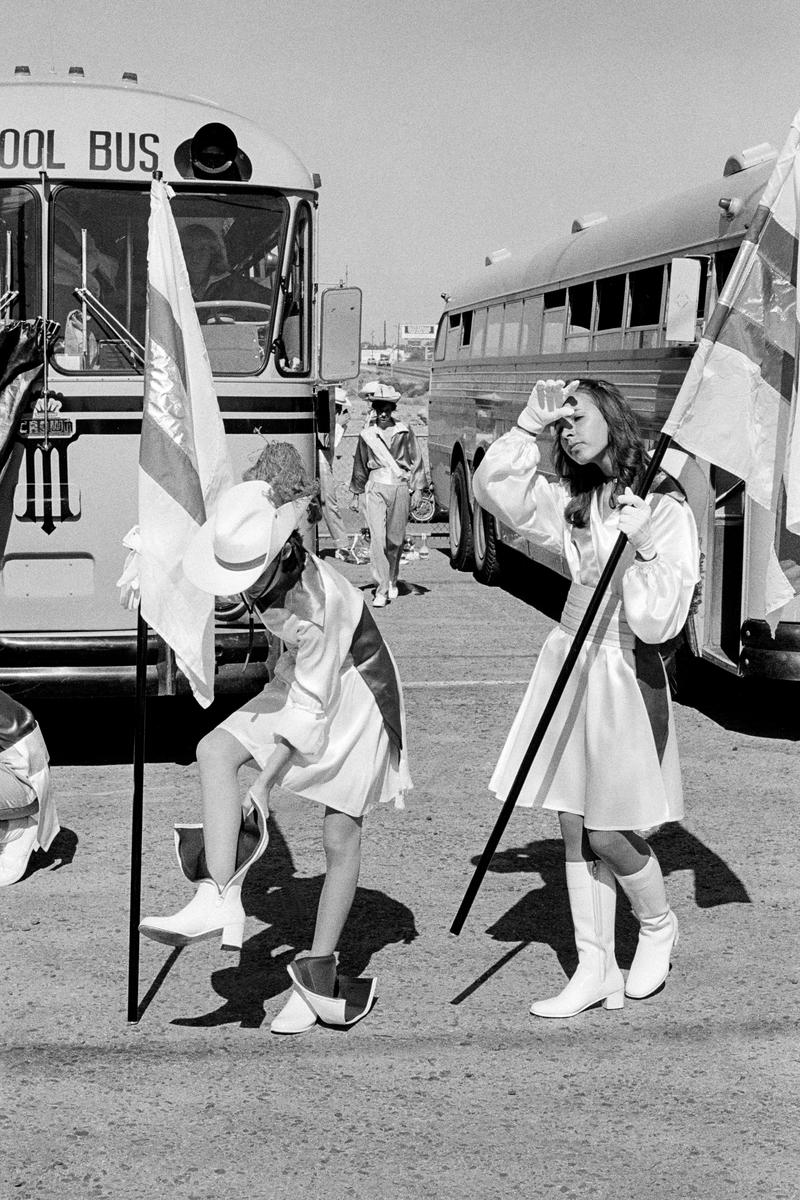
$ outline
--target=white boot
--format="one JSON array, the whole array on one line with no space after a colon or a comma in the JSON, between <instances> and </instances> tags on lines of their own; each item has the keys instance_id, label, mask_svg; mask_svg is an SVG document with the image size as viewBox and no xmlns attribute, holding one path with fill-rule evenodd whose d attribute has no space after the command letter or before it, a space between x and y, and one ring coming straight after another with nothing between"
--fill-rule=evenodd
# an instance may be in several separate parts
<instances>
[{"instance_id":1,"label":"white boot","mask_svg":"<svg viewBox=\"0 0 800 1200\"><path fill-rule=\"evenodd\" d=\"M530 1010L533 1015L552 1018L569 1018L599 1002L607 1009L622 1009L624 1002L624 980L614 957L614 934L616 903L616 884L613 875L603 862L568 862L566 866L567 885L579 962L575 973L558 996L533 1003Z\"/></svg>"},{"instance_id":2,"label":"white boot","mask_svg":"<svg viewBox=\"0 0 800 1200\"><path fill-rule=\"evenodd\" d=\"M242 945L245 915L241 900L241 887L248 870L265 852L268 842L267 811L249 794L248 809L243 812L237 847L235 873L222 888L210 877L205 856L203 825L175 826L175 846L179 864L186 878L197 885L194 898L175 915L168 917L147 917L139 924L139 931L150 939L173 946L184 946L220 935L222 950L240 950Z\"/></svg>"},{"instance_id":3,"label":"white boot","mask_svg":"<svg viewBox=\"0 0 800 1200\"><path fill-rule=\"evenodd\" d=\"M288 999L281 1010L270 1024L271 1033L282 1034L296 1034L304 1032L312 1028L318 1021L315 1013L296 989L292 988Z\"/></svg>"},{"instance_id":4,"label":"white boot","mask_svg":"<svg viewBox=\"0 0 800 1200\"><path fill-rule=\"evenodd\" d=\"M199 882L194 898L181 910L171 917L147 917L139 924L139 931L152 940L173 946L184 946L221 935L222 949L241 950L245 920L245 915L241 900L241 883L229 883L221 889L212 879L204 879Z\"/></svg>"},{"instance_id":5,"label":"white boot","mask_svg":"<svg viewBox=\"0 0 800 1200\"><path fill-rule=\"evenodd\" d=\"M652 854L646 865L633 875L616 877L630 901L632 909L640 924L640 932L636 951L625 986L625 995L638 999L648 997L663 984L669 972L671 951L678 939L678 922L667 901L663 877L657 859Z\"/></svg>"}]
</instances>

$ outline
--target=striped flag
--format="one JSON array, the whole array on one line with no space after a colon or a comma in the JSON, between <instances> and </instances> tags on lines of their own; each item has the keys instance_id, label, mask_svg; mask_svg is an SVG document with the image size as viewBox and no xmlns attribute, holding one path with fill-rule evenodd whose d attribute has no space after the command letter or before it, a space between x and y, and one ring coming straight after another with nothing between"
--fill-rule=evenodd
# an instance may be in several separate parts
<instances>
[{"instance_id":1,"label":"striped flag","mask_svg":"<svg viewBox=\"0 0 800 1200\"><path fill-rule=\"evenodd\" d=\"M773 542L783 477L787 498L787 528L800 533L800 430L791 431L796 424L798 327L796 298L800 209L800 116L798 112L748 231L695 354L664 430L686 449L744 479L748 496L772 515ZM763 614L774 628L781 608L792 599L795 591L780 567L773 544L764 578Z\"/></svg>"},{"instance_id":2,"label":"striped flag","mask_svg":"<svg viewBox=\"0 0 800 1200\"><path fill-rule=\"evenodd\" d=\"M214 673L214 598L198 590L183 574L182 556L192 536L234 480L207 353L195 309L179 237L169 203L171 191L161 180L152 180L149 228L147 316L144 401L139 466L139 518L141 534L141 616L175 652L177 664L189 681L196 699L204 708L213 701Z\"/></svg>"}]
</instances>

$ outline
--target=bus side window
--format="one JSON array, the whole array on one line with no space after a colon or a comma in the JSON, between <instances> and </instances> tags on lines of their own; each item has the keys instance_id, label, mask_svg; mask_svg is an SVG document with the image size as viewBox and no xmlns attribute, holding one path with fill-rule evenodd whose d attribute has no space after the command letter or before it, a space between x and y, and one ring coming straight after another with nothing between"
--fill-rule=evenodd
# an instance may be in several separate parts
<instances>
[{"instance_id":1,"label":"bus side window","mask_svg":"<svg viewBox=\"0 0 800 1200\"><path fill-rule=\"evenodd\" d=\"M447 319L443 316L440 320L437 330L434 348L434 360L439 361L443 360L445 356L445 348L447 324Z\"/></svg>"},{"instance_id":2,"label":"bus side window","mask_svg":"<svg viewBox=\"0 0 800 1200\"><path fill-rule=\"evenodd\" d=\"M494 357L500 354L500 339L503 321L504 305L500 304L490 305L488 312L485 349L485 357Z\"/></svg>"},{"instance_id":3,"label":"bus side window","mask_svg":"<svg viewBox=\"0 0 800 1200\"><path fill-rule=\"evenodd\" d=\"M543 305L543 296L529 296L524 299L523 304L521 323L521 331L519 351L520 355L531 355L537 353L540 344Z\"/></svg>"},{"instance_id":4,"label":"bus side window","mask_svg":"<svg viewBox=\"0 0 800 1200\"><path fill-rule=\"evenodd\" d=\"M541 353L546 354L560 353L563 348L564 340L564 328L566 313L566 289L559 289L544 295L543 316L541 342Z\"/></svg>"},{"instance_id":5,"label":"bus side window","mask_svg":"<svg viewBox=\"0 0 800 1200\"><path fill-rule=\"evenodd\" d=\"M457 358L461 340L461 313L450 313L448 319L448 324L446 350L446 356L449 360Z\"/></svg>"},{"instance_id":6,"label":"bus side window","mask_svg":"<svg viewBox=\"0 0 800 1200\"><path fill-rule=\"evenodd\" d=\"M613 349L622 347L626 291L626 275L619 275L597 280L597 317L596 330L593 340L593 349Z\"/></svg>"},{"instance_id":7,"label":"bus side window","mask_svg":"<svg viewBox=\"0 0 800 1200\"><path fill-rule=\"evenodd\" d=\"M506 304L505 309L501 348L501 353L505 356L516 356L518 352L522 311L522 301L518 300Z\"/></svg>"},{"instance_id":8,"label":"bus side window","mask_svg":"<svg viewBox=\"0 0 800 1200\"><path fill-rule=\"evenodd\" d=\"M465 311L462 315L460 349L468 354L471 340L472 331L473 313L470 311Z\"/></svg>"},{"instance_id":9,"label":"bus side window","mask_svg":"<svg viewBox=\"0 0 800 1200\"><path fill-rule=\"evenodd\" d=\"M738 252L738 247L718 251L714 257L717 296L720 293L732 268L734 262Z\"/></svg>"},{"instance_id":10,"label":"bus side window","mask_svg":"<svg viewBox=\"0 0 800 1200\"><path fill-rule=\"evenodd\" d=\"M592 325L593 293L594 286L591 282L570 287L568 291L569 301L569 311L566 334L566 349L571 352L586 351L590 349L590 337Z\"/></svg>"},{"instance_id":11,"label":"bus side window","mask_svg":"<svg viewBox=\"0 0 800 1200\"><path fill-rule=\"evenodd\" d=\"M310 291L310 267L311 227L310 214L307 206L303 204L298 213L293 243L292 258L289 276L289 286L285 301L284 315L281 330L281 337L284 353L276 364L283 374L305 374L309 371L310 357L310 306L307 301Z\"/></svg>"},{"instance_id":12,"label":"bus side window","mask_svg":"<svg viewBox=\"0 0 800 1200\"><path fill-rule=\"evenodd\" d=\"M663 317L664 293L664 266L661 265L629 273L629 310L627 328L625 335L625 347L635 349L659 346L661 339L661 329Z\"/></svg>"},{"instance_id":13,"label":"bus side window","mask_svg":"<svg viewBox=\"0 0 800 1200\"><path fill-rule=\"evenodd\" d=\"M487 321L487 308L482 308L474 311L473 315L472 332L472 336L470 350L470 354L473 358L482 356L484 352L484 346Z\"/></svg>"}]
</instances>

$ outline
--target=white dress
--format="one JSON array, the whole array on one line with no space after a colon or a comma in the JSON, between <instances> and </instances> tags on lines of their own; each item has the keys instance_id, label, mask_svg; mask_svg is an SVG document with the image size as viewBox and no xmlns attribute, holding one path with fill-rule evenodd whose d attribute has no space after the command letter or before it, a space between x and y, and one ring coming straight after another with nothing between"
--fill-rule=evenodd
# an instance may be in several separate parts
<instances>
[{"instance_id":1,"label":"white dress","mask_svg":"<svg viewBox=\"0 0 800 1200\"><path fill-rule=\"evenodd\" d=\"M276 783L289 791L358 818L377 803L392 801L401 808L403 793L413 787L407 766L405 724L400 685L393 659L378 634L378 641L384 649L384 674L393 676L399 702L400 750L392 743L374 693L351 655L354 633L365 619L374 635L375 628L361 592L317 557L309 554L301 578L287 594L284 607L267 607L260 615L264 624L286 647L266 688L220 724L248 750L263 769L279 736L293 746L295 754Z\"/></svg>"},{"instance_id":2,"label":"white dress","mask_svg":"<svg viewBox=\"0 0 800 1200\"><path fill-rule=\"evenodd\" d=\"M683 817L683 799L671 704L662 665L653 647L677 635L684 626L699 575L699 545L690 506L669 493L649 495L656 556L652 561L638 561L631 546L626 547L606 598L582 649L517 802L582 815L589 829L608 830L644 829ZM589 526L578 530L565 521L564 511L571 494L563 482L551 482L537 472L540 454L535 438L517 426L492 444L474 475L474 493L481 506L530 541L561 553L573 582L560 625L547 637L489 785L500 799L506 798L572 641L577 624L617 538L619 510L611 507L612 481L593 493Z\"/></svg>"}]
</instances>

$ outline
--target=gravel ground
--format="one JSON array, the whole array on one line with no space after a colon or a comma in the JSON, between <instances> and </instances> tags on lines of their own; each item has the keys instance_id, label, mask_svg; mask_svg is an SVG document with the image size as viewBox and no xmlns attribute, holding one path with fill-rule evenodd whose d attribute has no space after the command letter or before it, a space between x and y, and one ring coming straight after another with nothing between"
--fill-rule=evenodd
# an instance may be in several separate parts
<instances>
[{"instance_id":1,"label":"gravel ground","mask_svg":"<svg viewBox=\"0 0 800 1200\"><path fill-rule=\"evenodd\" d=\"M342 967L378 976L378 1003L367 1019L346 1033L319 1027L298 1038L276 1038L267 1027L286 989L285 964L308 943L323 870L319 811L282 793L275 800L270 848L245 884L246 940L239 963L211 942L181 953L143 941L140 972L141 1020L130 1026L125 1020L131 778L129 705L82 706L39 714L51 749L62 832L49 855L37 855L25 880L2 893L3 1029L2 1195L33 1200L102 1198L200 1200L243 1194L288 1199L518 1197L793 1200L798 1194L798 875L791 837L797 805L797 704L794 689L749 690L724 676L699 677L676 713L687 798L687 822L661 830L654 842L682 928L673 971L662 993L613 1013L595 1008L570 1021L537 1022L527 1014L531 999L558 990L575 963L555 820L542 812L515 813L462 935L447 932L498 808L486 791L487 779L550 621L523 601L537 592L541 577L527 571L514 596L453 572L436 543L430 556L407 565L402 596L378 615L406 683L414 789L405 812L381 811L369 817L360 889L341 949ZM173 911L189 897L174 862L169 829L174 821L197 818L196 773L190 755L200 722L190 702L161 701L152 709L145 803L143 912ZM630 965L637 931L626 904L619 903L618 956L623 969ZM343 567L356 584L368 585L367 567Z\"/></svg>"}]
</instances>

